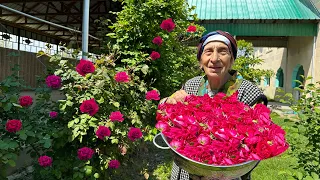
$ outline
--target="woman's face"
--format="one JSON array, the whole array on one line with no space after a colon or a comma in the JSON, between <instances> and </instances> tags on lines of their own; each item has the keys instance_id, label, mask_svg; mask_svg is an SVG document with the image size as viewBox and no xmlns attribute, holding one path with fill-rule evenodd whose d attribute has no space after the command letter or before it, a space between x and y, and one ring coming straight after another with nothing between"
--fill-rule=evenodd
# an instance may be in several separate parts
<instances>
[{"instance_id":1,"label":"woman's face","mask_svg":"<svg viewBox=\"0 0 320 180\"><path fill-rule=\"evenodd\" d=\"M208 78L217 78L221 79L223 77L227 74L233 63L232 57L230 53L229 49L227 45L221 42L217 41L212 41L214 42L209 42L204 48L203 52L201 56L200 65L204 70Z\"/></svg>"}]
</instances>

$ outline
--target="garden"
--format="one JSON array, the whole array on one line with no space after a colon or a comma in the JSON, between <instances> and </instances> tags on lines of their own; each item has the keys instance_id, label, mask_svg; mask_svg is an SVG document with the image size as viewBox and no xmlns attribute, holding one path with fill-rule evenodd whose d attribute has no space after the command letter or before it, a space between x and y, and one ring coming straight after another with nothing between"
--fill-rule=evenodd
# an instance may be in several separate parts
<instances>
[{"instance_id":1,"label":"garden","mask_svg":"<svg viewBox=\"0 0 320 180\"><path fill-rule=\"evenodd\" d=\"M6 179L11 176L7 172L9 168L17 166L17 160L23 151L32 160L28 166L31 170L19 169L15 172L21 175L10 179L44 179L49 180L64 179L85 180L104 179L169 179L173 160L169 150L162 150L155 147L152 142L155 135L160 132L156 129L156 116L159 100L170 95L181 87L186 80L201 74L197 59L194 44L205 33L205 28L197 24L197 16L191 13L195 7L188 7L184 0L136 0L123 0L123 10L115 14L118 18L112 23L107 19L100 19L101 29L106 34L98 60L86 59L76 60L78 54L74 53L74 59L66 59L57 54L50 55L40 51L37 56L47 56L50 62L45 75L37 77L38 83L36 88L29 87L19 75L19 65L12 65L12 74L4 79L0 84L0 179ZM276 113L271 114L273 121L285 130L287 140L290 145L289 149L282 155L262 161L252 174L252 179L272 180L277 179L319 179L320 169L320 83L305 83L305 88L301 89L301 99L294 102L290 94L284 95L283 102L289 103L291 107L298 115L293 118L288 118ZM253 70L254 63L258 64L263 61L259 59L252 60L253 45L244 41L238 41L239 46L245 53L236 60L235 69L245 78L259 79L266 74L272 76L273 72L261 70ZM64 98L56 101L51 98L54 91L62 92ZM25 90L35 91L35 97L20 95Z\"/></svg>"}]
</instances>

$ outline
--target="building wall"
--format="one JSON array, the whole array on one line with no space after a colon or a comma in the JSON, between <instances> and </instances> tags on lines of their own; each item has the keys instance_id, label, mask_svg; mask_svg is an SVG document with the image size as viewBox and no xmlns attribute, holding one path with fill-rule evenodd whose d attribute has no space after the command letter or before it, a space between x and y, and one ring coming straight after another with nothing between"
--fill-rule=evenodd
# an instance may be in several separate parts
<instances>
[{"instance_id":1,"label":"building wall","mask_svg":"<svg viewBox=\"0 0 320 180\"><path fill-rule=\"evenodd\" d=\"M278 48L272 47L274 48L254 48L256 49L255 56L256 56L264 60L264 63L256 67L260 69L271 70L276 73L277 71L280 67L282 68L284 72L286 71L287 61L287 49L285 48ZM260 84L260 88L264 90L265 95L270 99L274 99L274 97L276 94L276 89L275 85L276 77L274 76L270 78L270 83L269 87L264 85L264 80L262 79Z\"/></svg>"},{"instance_id":2,"label":"building wall","mask_svg":"<svg viewBox=\"0 0 320 180\"><path fill-rule=\"evenodd\" d=\"M292 76L294 69L298 64L302 65L305 73L304 76L314 76L313 82L320 81L320 38L308 37L289 37L288 41L287 48L256 48L255 56L262 58L265 62L261 65L256 67L262 69L268 69L272 70L276 73L280 66L283 70L284 76L284 86L282 89L286 92L295 94L296 92L292 86ZM260 86L269 99L275 99L275 95L277 94L276 88L275 86L276 76L270 77L270 86L265 86L262 79ZM314 60L313 58L314 40L316 40L314 55Z\"/></svg>"}]
</instances>

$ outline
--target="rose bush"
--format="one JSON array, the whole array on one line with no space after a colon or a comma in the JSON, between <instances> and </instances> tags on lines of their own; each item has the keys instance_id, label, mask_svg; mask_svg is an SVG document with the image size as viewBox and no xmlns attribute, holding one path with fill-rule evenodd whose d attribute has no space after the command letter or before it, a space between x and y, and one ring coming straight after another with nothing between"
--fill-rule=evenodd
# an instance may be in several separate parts
<instances>
[{"instance_id":1,"label":"rose bush","mask_svg":"<svg viewBox=\"0 0 320 180\"><path fill-rule=\"evenodd\" d=\"M44 76L40 86L34 89L31 89L25 85L25 82L18 75L19 66L14 66L12 75L5 78L0 84L0 138L0 179L5 179L7 175L6 170L8 166L14 167L19 154L23 151L28 154L33 158L34 163L45 167L51 164L47 158L39 158L44 156L52 146L52 141L54 138L64 134L62 123L59 123L60 118L56 116L58 112L58 105L50 99L50 93L54 87L50 88L45 84ZM34 99L30 96L22 96L21 93L23 89L34 90L36 96ZM52 121L53 116L58 121Z\"/></svg>"},{"instance_id":2,"label":"rose bush","mask_svg":"<svg viewBox=\"0 0 320 180\"><path fill-rule=\"evenodd\" d=\"M2 123L4 123L11 119L21 119L23 128L15 134L36 143L31 148L35 155L34 162L38 161L34 174L34 179L94 179L99 177L103 179L111 179L118 169L128 162L131 154L135 153L136 147L144 140L151 140L156 131L153 127L156 107L159 99L166 96L179 87L182 82L200 72L197 66L194 49L188 47L189 40L200 37L204 29L196 24L196 32L187 32L187 28L191 23L187 20L195 21L197 17L189 13L194 9L188 7L184 0L174 0L162 2L150 1L136 2L124 0L123 9L118 15L116 23L111 26L112 33L108 34L108 41L112 45L106 43L109 55L101 55L97 61L93 62L89 59L84 59L77 61L70 59L64 59L58 55L50 56L50 75L42 79L43 86L38 90L43 93L40 97L38 105L27 99L21 103L25 106L24 113L32 114L29 110L36 115L28 117L28 121L12 112ZM53 89L58 89L65 95L65 99L59 101L59 108L49 101L50 97L49 93ZM52 162L40 165L39 156L46 156L51 158ZM9 105L4 104L5 109L9 109L14 104ZM14 136L6 131L6 136ZM40 162L50 162L48 158ZM28 122L34 123L29 128ZM16 143L11 144L17 148ZM45 55L42 51L39 55Z\"/></svg>"}]
</instances>

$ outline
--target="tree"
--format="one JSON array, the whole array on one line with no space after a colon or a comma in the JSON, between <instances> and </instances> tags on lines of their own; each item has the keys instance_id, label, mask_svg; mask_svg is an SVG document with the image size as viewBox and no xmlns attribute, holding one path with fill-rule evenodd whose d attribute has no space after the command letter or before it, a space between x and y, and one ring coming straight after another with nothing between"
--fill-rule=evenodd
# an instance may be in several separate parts
<instances>
[{"instance_id":1,"label":"tree","mask_svg":"<svg viewBox=\"0 0 320 180\"><path fill-rule=\"evenodd\" d=\"M274 75L274 72L271 70L266 70L255 68L255 66L260 65L264 62L264 60L256 57L254 57L253 53L254 51L252 43L244 40L239 40L237 41L238 47L238 56L233 67L233 69L237 71L243 78L252 82L254 82L259 83L263 76L264 77L270 77Z\"/></svg>"}]
</instances>

